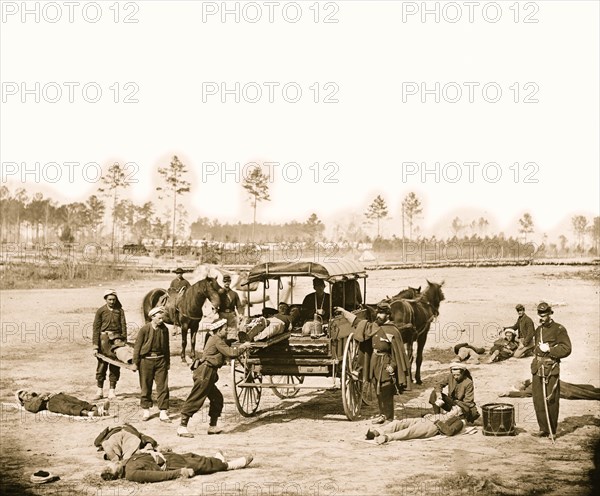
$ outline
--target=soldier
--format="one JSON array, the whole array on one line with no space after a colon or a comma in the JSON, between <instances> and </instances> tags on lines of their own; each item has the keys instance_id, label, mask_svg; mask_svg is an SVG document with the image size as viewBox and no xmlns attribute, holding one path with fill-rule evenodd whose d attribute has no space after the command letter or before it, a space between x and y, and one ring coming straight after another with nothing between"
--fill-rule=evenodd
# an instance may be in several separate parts
<instances>
[{"instance_id":1,"label":"soldier","mask_svg":"<svg viewBox=\"0 0 600 496\"><path fill-rule=\"evenodd\" d=\"M190 283L183 276L184 272L182 268L178 268L173 272L178 276L172 280L168 291L170 295L171 294L175 294L179 293L182 288L186 290L190 287Z\"/></svg>"},{"instance_id":2,"label":"soldier","mask_svg":"<svg viewBox=\"0 0 600 496\"><path fill-rule=\"evenodd\" d=\"M212 325L211 329L213 333L209 338L203 351L202 358L195 360L192 365L194 385L181 410L181 423L177 431L177 436L191 438L195 436L187 430L188 420L203 407L204 401L208 398L210 403L209 410L209 423L208 434L218 434L223 431L216 425L223 408L223 396L216 385L218 378L218 369L223 366L226 358L235 358L242 354L251 344L250 342L244 343L235 349L228 346L225 341L227 334L227 319L221 319Z\"/></svg>"},{"instance_id":3,"label":"soldier","mask_svg":"<svg viewBox=\"0 0 600 496\"><path fill-rule=\"evenodd\" d=\"M148 315L152 320L140 329L133 349L133 362L135 369L139 371L139 378L141 390L140 403L143 413L142 421L150 420L150 409L153 405L152 396L152 384L156 381L158 401L158 406L160 411L159 418L162 422L171 422L167 412L169 405L168 373L170 366L170 350L168 329L163 322L164 308L159 306L149 311Z\"/></svg>"},{"instance_id":4,"label":"soldier","mask_svg":"<svg viewBox=\"0 0 600 496\"><path fill-rule=\"evenodd\" d=\"M103 336L106 338L105 341L109 342L117 338L127 340L127 332L126 321L124 311L115 290L110 289L104 292L104 297L106 304L99 308L96 313L93 324L93 330L92 343L94 355L103 349L101 345ZM94 399L98 400L103 398L103 388L106 377L107 370L110 370L109 379L109 389L108 398L112 400L116 396L115 391L116 385L120 377L120 366L109 364L101 359L97 358L96 378L97 384L97 393Z\"/></svg>"},{"instance_id":5,"label":"soldier","mask_svg":"<svg viewBox=\"0 0 600 496\"><path fill-rule=\"evenodd\" d=\"M557 429L559 410L560 388L560 360L569 356L572 350L569 336L566 329L560 324L554 322L551 316L553 312L551 306L545 302L541 302L536 309L540 319L540 326L535 330L534 343L534 357L531 365L533 402L539 427L539 431L531 434L538 437L550 437L553 439Z\"/></svg>"},{"instance_id":6,"label":"soldier","mask_svg":"<svg viewBox=\"0 0 600 496\"><path fill-rule=\"evenodd\" d=\"M243 315L244 308L237 292L231 289L231 275L224 275L223 280L224 287L220 297L219 317L222 319L226 319L227 323L228 339L237 339L238 321Z\"/></svg>"},{"instance_id":7,"label":"soldier","mask_svg":"<svg viewBox=\"0 0 600 496\"><path fill-rule=\"evenodd\" d=\"M450 367L450 373L437 383L430 395L429 402L433 407L434 414L439 414L443 410L450 413L451 415L463 418L471 423L475 422L480 415L475 404L474 393L474 386L471 374L465 364L461 363L453 363ZM448 395L441 392L447 387Z\"/></svg>"},{"instance_id":8,"label":"soldier","mask_svg":"<svg viewBox=\"0 0 600 496\"><path fill-rule=\"evenodd\" d=\"M513 325L504 327L503 330L511 329L515 331L518 331L519 345L513 356L516 358L520 358L530 356L533 352L534 345L533 340L535 329L534 324L531 318L525 314L525 310L523 304L517 304L515 308L518 314L517 322Z\"/></svg>"},{"instance_id":9,"label":"soldier","mask_svg":"<svg viewBox=\"0 0 600 496\"><path fill-rule=\"evenodd\" d=\"M394 420L394 393L409 385L409 367L402 338L394 323L390 320L391 312L390 304L386 302L380 302L377 306L377 314L376 321L371 323L363 319L357 319L354 314L340 307L335 307L335 311L342 314L356 330L354 334L354 339L360 342L371 340L373 351L370 362L367 378L375 383L380 413L373 421L374 424L381 424ZM360 370L356 370L352 373L359 379Z\"/></svg>"}]
</instances>

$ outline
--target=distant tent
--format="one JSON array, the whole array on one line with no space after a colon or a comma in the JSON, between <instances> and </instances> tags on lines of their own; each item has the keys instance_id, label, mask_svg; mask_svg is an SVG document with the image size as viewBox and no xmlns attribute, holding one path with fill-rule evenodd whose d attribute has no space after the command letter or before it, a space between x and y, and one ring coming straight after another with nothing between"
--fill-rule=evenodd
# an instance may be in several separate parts
<instances>
[{"instance_id":1,"label":"distant tent","mask_svg":"<svg viewBox=\"0 0 600 496\"><path fill-rule=\"evenodd\" d=\"M359 258L358 260L361 262L371 262L376 260L376 258L371 251L365 250Z\"/></svg>"}]
</instances>

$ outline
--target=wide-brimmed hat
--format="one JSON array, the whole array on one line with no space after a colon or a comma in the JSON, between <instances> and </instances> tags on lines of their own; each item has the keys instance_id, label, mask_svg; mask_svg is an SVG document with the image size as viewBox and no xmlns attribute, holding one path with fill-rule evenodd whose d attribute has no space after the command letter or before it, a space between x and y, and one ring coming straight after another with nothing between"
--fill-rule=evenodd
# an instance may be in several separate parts
<instances>
[{"instance_id":1,"label":"wide-brimmed hat","mask_svg":"<svg viewBox=\"0 0 600 496\"><path fill-rule=\"evenodd\" d=\"M553 310L549 304L545 302L541 302L537 307L537 311L538 315L542 316L544 315L553 314Z\"/></svg>"},{"instance_id":2,"label":"wide-brimmed hat","mask_svg":"<svg viewBox=\"0 0 600 496\"><path fill-rule=\"evenodd\" d=\"M181 268L180 267L176 268L173 272L173 273L178 274L183 274L184 272L185 271Z\"/></svg>"},{"instance_id":3,"label":"wide-brimmed hat","mask_svg":"<svg viewBox=\"0 0 600 496\"><path fill-rule=\"evenodd\" d=\"M158 306L153 308L148 312L148 316L151 317L160 312L164 313L165 312L165 308L162 306Z\"/></svg>"}]
</instances>

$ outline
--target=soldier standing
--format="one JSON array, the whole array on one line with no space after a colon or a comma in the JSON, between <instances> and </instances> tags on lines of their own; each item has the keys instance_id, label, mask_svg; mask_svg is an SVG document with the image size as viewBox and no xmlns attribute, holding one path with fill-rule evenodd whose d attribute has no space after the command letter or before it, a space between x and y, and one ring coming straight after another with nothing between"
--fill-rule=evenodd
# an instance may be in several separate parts
<instances>
[{"instance_id":1,"label":"soldier standing","mask_svg":"<svg viewBox=\"0 0 600 496\"><path fill-rule=\"evenodd\" d=\"M531 434L538 437L549 437L553 439L557 429L559 410L560 388L560 360L570 355L572 349L570 339L564 326L554 321L551 317L553 313L551 306L545 302L541 302L536 309L540 319L541 325L535 330L534 343L534 357L531 365L533 402L539 427L539 431Z\"/></svg>"},{"instance_id":2,"label":"soldier standing","mask_svg":"<svg viewBox=\"0 0 600 496\"><path fill-rule=\"evenodd\" d=\"M104 299L107 303L99 308L96 313L93 324L92 346L94 355L98 352L103 353L102 344L103 338L108 345L113 340L117 338L127 340L127 329L124 311L115 290L110 289L104 292ZM120 377L120 366L109 364L97 357L96 379L97 383L97 393L94 400L103 399L103 388L107 371L110 370L109 379L109 389L108 398L112 400L116 396L115 391L116 385Z\"/></svg>"}]
</instances>

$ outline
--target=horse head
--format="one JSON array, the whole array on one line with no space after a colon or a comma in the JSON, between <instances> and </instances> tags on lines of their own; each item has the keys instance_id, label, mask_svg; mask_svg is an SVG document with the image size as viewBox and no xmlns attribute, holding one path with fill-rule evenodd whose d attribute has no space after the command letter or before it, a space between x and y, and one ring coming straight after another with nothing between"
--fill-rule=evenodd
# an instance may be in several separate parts
<instances>
[{"instance_id":1,"label":"horse head","mask_svg":"<svg viewBox=\"0 0 600 496\"><path fill-rule=\"evenodd\" d=\"M204 296L209 299L209 300L215 309L218 310L220 305L220 295L223 291L223 288L219 284L216 278L211 277L207 276L204 280L199 282L205 282L204 286L205 288L203 295Z\"/></svg>"},{"instance_id":2,"label":"horse head","mask_svg":"<svg viewBox=\"0 0 600 496\"><path fill-rule=\"evenodd\" d=\"M439 313L439 308L441 303L445 298L442 288L444 281L437 283L427 280L428 286L423 294L431 305L437 317Z\"/></svg>"}]
</instances>

